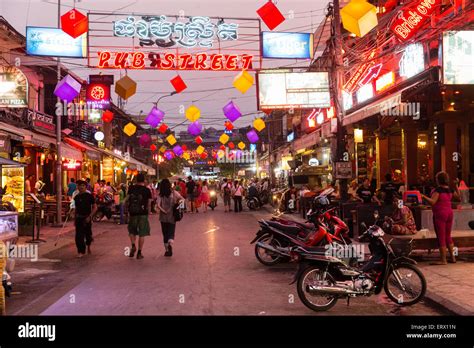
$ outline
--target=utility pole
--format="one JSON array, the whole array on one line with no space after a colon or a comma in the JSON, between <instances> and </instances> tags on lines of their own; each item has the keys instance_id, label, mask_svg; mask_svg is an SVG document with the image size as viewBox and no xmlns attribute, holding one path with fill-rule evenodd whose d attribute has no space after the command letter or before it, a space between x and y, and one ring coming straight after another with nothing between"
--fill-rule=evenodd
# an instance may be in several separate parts
<instances>
[{"instance_id":1,"label":"utility pole","mask_svg":"<svg viewBox=\"0 0 474 348\"><path fill-rule=\"evenodd\" d=\"M56 117L56 147L57 151L56 170L56 226L60 227L62 224L62 167L61 169L62 163L61 134L61 118L62 116L59 112ZM61 79L61 72L60 59L58 56L57 61L57 82L59 83ZM61 6L61 0L58 0L58 28L60 28ZM57 103L61 104L61 100L58 96ZM63 108L60 109L63 110Z\"/></svg>"}]
</instances>

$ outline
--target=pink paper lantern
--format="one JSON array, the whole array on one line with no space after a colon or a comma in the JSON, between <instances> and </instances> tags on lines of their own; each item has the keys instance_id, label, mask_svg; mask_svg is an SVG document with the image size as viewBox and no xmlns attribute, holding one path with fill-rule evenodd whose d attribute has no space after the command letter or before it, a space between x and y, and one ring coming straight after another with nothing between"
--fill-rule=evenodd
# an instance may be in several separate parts
<instances>
[{"instance_id":1,"label":"pink paper lantern","mask_svg":"<svg viewBox=\"0 0 474 348\"><path fill-rule=\"evenodd\" d=\"M250 142L250 143L254 143L258 142L259 138L259 137L256 131L252 129L251 131L247 132L246 136Z\"/></svg>"},{"instance_id":2,"label":"pink paper lantern","mask_svg":"<svg viewBox=\"0 0 474 348\"><path fill-rule=\"evenodd\" d=\"M176 145L173 149L173 151L176 155L177 156L182 156L184 152L184 151L180 145Z\"/></svg>"},{"instance_id":3,"label":"pink paper lantern","mask_svg":"<svg viewBox=\"0 0 474 348\"><path fill-rule=\"evenodd\" d=\"M149 124L152 128L156 128L160 122L161 122L164 117L165 113L161 110L156 107L153 107L145 119L145 122Z\"/></svg>"},{"instance_id":4,"label":"pink paper lantern","mask_svg":"<svg viewBox=\"0 0 474 348\"><path fill-rule=\"evenodd\" d=\"M188 126L188 133L194 136L196 136L200 134L202 130L202 125L197 121L193 122Z\"/></svg>"},{"instance_id":5,"label":"pink paper lantern","mask_svg":"<svg viewBox=\"0 0 474 348\"><path fill-rule=\"evenodd\" d=\"M236 120L242 116L242 115L237 105L234 104L233 101L230 101L229 103L224 106L223 111L225 116L232 122L236 121Z\"/></svg>"},{"instance_id":6,"label":"pink paper lantern","mask_svg":"<svg viewBox=\"0 0 474 348\"><path fill-rule=\"evenodd\" d=\"M139 144L143 147L147 148L151 145L152 141L150 135L146 134L144 134L140 136L139 140Z\"/></svg>"},{"instance_id":7,"label":"pink paper lantern","mask_svg":"<svg viewBox=\"0 0 474 348\"><path fill-rule=\"evenodd\" d=\"M81 85L79 82L69 75L66 75L56 86L55 91L54 89L54 94L58 97L63 101L64 100L68 102L69 104L72 100L79 95L81 89Z\"/></svg>"}]
</instances>

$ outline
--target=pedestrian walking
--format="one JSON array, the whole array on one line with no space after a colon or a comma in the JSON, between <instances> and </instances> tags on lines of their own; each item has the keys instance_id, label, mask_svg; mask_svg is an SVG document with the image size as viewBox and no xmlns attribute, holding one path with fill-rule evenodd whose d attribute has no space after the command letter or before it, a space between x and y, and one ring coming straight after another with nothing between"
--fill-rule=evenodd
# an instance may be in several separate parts
<instances>
[{"instance_id":1,"label":"pedestrian walking","mask_svg":"<svg viewBox=\"0 0 474 348\"><path fill-rule=\"evenodd\" d=\"M206 213L208 205L210 202L209 190L207 180L204 180L202 184L201 192L200 196L200 200L203 205L204 213Z\"/></svg>"},{"instance_id":2,"label":"pedestrian walking","mask_svg":"<svg viewBox=\"0 0 474 348\"><path fill-rule=\"evenodd\" d=\"M194 212L195 192L196 188L196 184L193 180L191 176L188 177L188 181L186 184L186 189L187 197L189 205L189 212L192 213Z\"/></svg>"},{"instance_id":3,"label":"pedestrian walking","mask_svg":"<svg viewBox=\"0 0 474 348\"><path fill-rule=\"evenodd\" d=\"M136 250L137 252L136 243L136 237L139 236L138 246L137 259L143 259L143 254L142 253L145 237L150 235L150 226L148 216L151 210L152 194L148 187L146 187L144 174L137 174L137 184L131 185L129 188L125 201L127 205L129 214L129 220L128 227L129 237L132 245L129 257L134 257Z\"/></svg>"},{"instance_id":4,"label":"pedestrian walking","mask_svg":"<svg viewBox=\"0 0 474 348\"><path fill-rule=\"evenodd\" d=\"M230 182L229 183L227 178L224 178L222 186L221 185L221 190L224 203L225 212L230 212L231 208L232 187L232 186Z\"/></svg>"},{"instance_id":5,"label":"pedestrian walking","mask_svg":"<svg viewBox=\"0 0 474 348\"><path fill-rule=\"evenodd\" d=\"M440 261L431 264L438 265L444 265L448 263L456 263L454 248L454 243L451 236L451 233L453 221L453 211L451 205L452 199L460 200L460 194L456 184L454 192L449 186L449 175L445 172L438 172L435 177L437 186L432 193L431 198L422 194L422 196L432 207L434 226L438 241L440 254ZM451 258L447 261L447 252L446 248L447 246Z\"/></svg>"},{"instance_id":6,"label":"pedestrian walking","mask_svg":"<svg viewBox=\"0 0 474 348\"><path fill-rule=\"evenodd\" d=\"M168 179L163 179L161 183L161 188L157 203L157 206L160 212L159 220L161 225L165 250L164 256L169 257L173 256L173 246L175 237L176 221L174 212L184 199L177 191L172 188L171 183Z\"/></svg>"},{"instance_id":7,"label":"pedestrian walking","mask_svg":"<svg viewBox=\"0 0 474 348\"><path fill-rule=\"evenodd\" d=\"M84 256L86 252L86 245L87 247L87 253L91 255L91 249L90 247L93 240L92 233L92 221L91 223L92 216L97 212L97 206L94 198L91 193L86 190L86 182L78 179L77 186L78 193L74 197L75 219L75 230L76 228L75 240L79 258Z\"/></svg>"},{"instance_id":8,"label":"pedestrian walking","mask_svg":"<svg viewBox=\"0 0 474 348\"><path fill-rule=\"evenodd\" d=\"M232 191L232 195L234 200L234 209L235 213L242 212L242 198L244 189L237 179L236 181L235 179L234 186Z\"/></svg>"},{"instance_id":9,"label":"pedestrian walking","mask_svg":"<svg viewBox=\"0 0 474 348\"><path fill-rule=\"evenodd\" d=\"M71 178L67 188L67 196L71 199L74 192L76 191L77 185L74 178Z\"/></svg>"}]
</instances>

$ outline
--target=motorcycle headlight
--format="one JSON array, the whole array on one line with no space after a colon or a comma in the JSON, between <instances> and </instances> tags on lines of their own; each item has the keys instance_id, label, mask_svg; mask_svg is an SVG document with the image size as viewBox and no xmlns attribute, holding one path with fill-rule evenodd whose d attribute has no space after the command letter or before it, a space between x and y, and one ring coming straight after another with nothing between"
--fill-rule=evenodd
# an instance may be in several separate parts
<instances>
[{"instance_id":1,"label":"motorcycle headlight","mask_svg":"<svg viewBox=\"0 0 474 348\"><path fill-rule=\"evenodd\" d=\"M215 191L211 191L210 194L210 196L215 196L216 192L215 194Z\"/></svg>"}]
</instances>

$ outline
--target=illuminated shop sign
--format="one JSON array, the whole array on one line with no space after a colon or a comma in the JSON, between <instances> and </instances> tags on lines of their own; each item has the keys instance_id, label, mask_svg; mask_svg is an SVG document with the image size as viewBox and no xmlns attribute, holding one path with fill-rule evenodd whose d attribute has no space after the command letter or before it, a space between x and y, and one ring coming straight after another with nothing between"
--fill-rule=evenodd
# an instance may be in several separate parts
<instances>
[{"instance_id":1,"label":"illuminated shop sign","mask_svg":"<svg viewBox=\"0 0 474 348\"><path fill-rule=\"evenodd\" d=\"M73 38L62 30L58 28L36 27L26 26L26 50L28 55L47 56L79 58L83 58L87 56L87 33L84 34L76 38Z\"/></svg>"},{"instance_id":2,"label":"illuminated shop sign","mask_svg":"<svg viewBox=\"0 0 474 348\"><path fill-rule=\"evenodd\" d=\"M209 54L205 53L191 54L187 53L183 54L167 53L163 54L157 53L150 53L146 55L142 52L115 52L103 51L98 53L98 68L116 68L143 69L147 68L163 70L202 70L225 71L247 70L252 69L252 64L253 56L246 54L239 55L237 54Z\"/></svg>"},{"instance_id":3,"label":"illuminated shop sign","mask_svg":"<svg viewBox=\"0 0 474 348\"><path fill-rule=\"evenodd\" d=\"M381 91L393 85L395 81L395 76L394 72L390 72L383 75L379 78L377 79L375 83L375 87L376 91Z\"/></svg>"},{"instance_id":4,"label":"illuminated shop sign","mask_svg":"<svg viewBox=\"0 0 474 348\"><path fill-rule=\"evenodd\" d=\"M363 76L358 83L360 85L358 86L363 86L369 83L373 80L377 78L379 75L382 67L382 63L380 63L370 67Z\"/></svg>"},{"instance_id":5,"label":"illuminated shop sign","mask_svg":"<svg viewBox=\"0 0 474 348\"><path fill-rule=\"evenodd\" d=\"M445 84L474 84L474 31L450 31L443 33L443 80Z\"/></svg>"},{"instance_id":6,"label":"illuminated shop sign","mask_svg":"<svg viewBox=\"0 0 474 348\"><path fill-rule=\"evenodd\" d=\"M417 0L400 11L396 16L390 28L401 41L406 41L413 37L424 24L426 20L430 17L434 10L441 4L442 0Z\"/></svg>"},{"instance_id":7,"label":"illuminated shop sign","mask_svg":"<svg viewBox=\"0 0 474 348\"><path fill-rule=\"evenodd\" d=\"M372 84L367 84L359 89L356 94L358 103L361 103L373 97L374 95L373 87Z\"/></svg>"},{"instance_id":8,"label":"illuminated shop sign","mask_svg":"<svg viewBox=\"0 0 474 348\"><path fill-rule=\"evenodd\" d=\"M218 20L217 23L213 23L209 17L189 17L186 23L179 21L168 21L166 16L163 15L159 16L143 16L140 18L130 16L125 19L118 20L113 23L113 32L114 36L119 37L138 38L140 41L140 46L150 46L154 45L166 48L178 46L186 48L201 47L209 48L213 47L214 40L223 41L234 41L238 39L238 24L232 23L225 23L223 19Z\"/></svg>"},{"instance_id":9,"label":"illuminated shop sign","mask_svg":"<svg viewBox=\"0 0 474 348\"><path fill-rule=\"evenodd\" d=\"M344 110L349 110L353 105L353 101L352 94L348 93L347 92L343 90L342 93L343 102L343 106Z\"/></svg>"},{"instance_id":10,"label":"illuminated shop sign","mask_svg":"<svg viewBox=\"0 0 474 348\"><path fill-rule=\"evenodd\" d=\"M65 160L62 162L62 166L63 170L76 171L81 170L82 166L82 162L81 161L71 160Z\"/></svg>"},{"instance_id":11,"label":"illuminated shop sign","mask_svg":"<svg viewBox=\"0 0 474 348\"><path fill-rule=\"evenodd\" d=\"M92 83L88 85L86 92L86 100L89 105L90 103L93 108L102 109L108 107L110 103L110 85L99 83Z\"/></svg>"},{"instance_id":12,"label":"illuminated shop sign","mask_svg":"<svg viewBox=\"0 0 474 348\"><path fill-rule=\"evenodd\" d=\"M15 67L11 66L0 66L0 107L19 107L26 108L28 105L28 82L23 72Z\"/></svg>"},{"instance_id":13,"label":"illuminated shop sign","mask_svg":"<svg viewBox=\"0 0 474 348\"><path fill-rule=\"evenodd\" d=\"M419 43L414 43L406 47L402 56L399 63L399 76L409 78L416 75L424 70L425 64L423 45Z\"/></svg>"},{"instance_id":14,"label":"illuminated shop sign","mask_svg":"<svg viewBox=\"0 0 474 348\"><path fill-rule=\"evenodd\" d=\"M343 87L344 90L349 93L353 93L357 88L359 82L361 78L365 74L368 69L374 65L374 63L370 60L374 58L377 51L373 50L367 58L368 62L361 65L357 68L354 74L352 74L348 81L347 81Z\"/></svg>"},{"instance_id":15,"label":"illuminated shop sign","mask_svg":"<svg viewBox=\"0 0 474 348\"><path fill-rule=\"evenodd\" d=\"M262 32L262 54L263 58L275 58L298 59L311 59L313 56L313 34L309 33L274 32Z\"/></svg>"}]
</instances>

